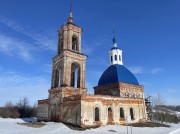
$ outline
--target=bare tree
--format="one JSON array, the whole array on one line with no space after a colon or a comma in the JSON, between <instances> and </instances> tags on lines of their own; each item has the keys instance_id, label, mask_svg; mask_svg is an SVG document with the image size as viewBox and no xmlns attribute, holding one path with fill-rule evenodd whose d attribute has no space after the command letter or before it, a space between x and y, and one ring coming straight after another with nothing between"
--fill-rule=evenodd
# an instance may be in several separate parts
<instances>
[{"instance_id":1,"label":"bare tree","mask_svg":"<svg viewBox=\"0 0 180 134\"><path fill-rule=\"evenodd\" d=\"M151 105L154 107L162 105L165 105L166 101L162 95L161 93L160 95L159 91L156 95L152 96Z\"/></svg>"},{"instance_id":2,"label":"bare tree","mask_svg":"<svg viewBox=\"0 0 180 134\"><path fill-rule=\"evenodd\" d=\"M19 100L19 101L16 105L17 108L20 114L21 119L23 117L30 117L31 107L29 104L28 98L27 97L23 97L25 98Z\"/></svg>"},{"instance_id":3,"label":"bare tree","mask_svg":"<svg viewBox=\"0 0 180 134\"><path fill-rule=\"evenodd\" d=\"M35 103L32 108L32 115L33 117L37 117L37 106L38 108L37 103Z\"/></svg>"},{"instance_id":4,"label":"bare tree","mask_svg":"<svg viewBox=\"0 0 180 134\"><path fill-rule=\"evenodd\" d=\"M153 112L151 113L153 113L152 116L152 120L158 122L160 121L162 124L164 120L163 116L165 112L163 112L161 108L160 107L160 106L165 105L166 102L163 96L158 92L156 95L152 96L151 100L151 104Z\"/></svg>"}]
</instances>

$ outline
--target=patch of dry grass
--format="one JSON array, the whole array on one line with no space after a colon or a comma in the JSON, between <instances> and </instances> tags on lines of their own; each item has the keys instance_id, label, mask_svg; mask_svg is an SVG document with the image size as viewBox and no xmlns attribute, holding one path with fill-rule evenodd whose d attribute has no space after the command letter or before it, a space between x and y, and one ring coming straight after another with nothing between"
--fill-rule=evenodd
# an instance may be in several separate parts
<instances>
[{"instance_id":1,"label":"patch of dry grass","mask_svg":"<svg viewBox=\"0 0 180 134\"><path fill-rule=\"evenodd\" d=\"M132 126L135 127L170 127L170 125L163 124L152 122L141 122L137 123L132 123Z\"/></svg>"},{"instance_id":2,"label":"patch of dry grass","mask_svg":"<svg viewBox=\"0 0 180 134\"><path fill-rule=\"evenodd\" d=\"M66 124L68 123L65 124L64 122L64 126L65 125L69 128L73 130L82 131L86 130L86 129L79 126L71 125L73 124Z\"/></svg>"},{"instance_id":3,"label":"patch of dry grass","mask_svg":"<svg viewBox=\"0 0 180 134\"><path fill-rule=\"evenodd\" d=\"M27 123L17 123L17 124L30 127L36 128L40 128L44 126L45 124L46 126L46 124L39 122L29 122Z\"/></svg>"}]
</instances>

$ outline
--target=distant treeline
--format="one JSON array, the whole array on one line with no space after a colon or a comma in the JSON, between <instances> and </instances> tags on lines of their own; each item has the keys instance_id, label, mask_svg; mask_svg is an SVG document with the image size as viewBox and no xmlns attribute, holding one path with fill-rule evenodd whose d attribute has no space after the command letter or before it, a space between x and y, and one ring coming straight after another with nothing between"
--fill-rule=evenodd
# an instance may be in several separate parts
<instances>
[{"instance_id":1,"label":"distant treeline","mask_svg":"<svg viewBox=\"0 0 180 134\"><path fill-rule=\"evenodd\" d=\"M26 97L22 99L20 99L18 103L14 104L11 102L10 101L6 103L5 104L3 107L0 107L0 117L5 118L16 118L31 117L36 117L37 112L37 108L36 105L32 106L29 105L29 102L27 97Z\"/></svg>"},{"instance_id":2,"label":"distant treeline","mask_svg":"<svg viewBox=\"0 0 180 134\"><path fill-rule=\"evenodd\" d=\"M152 107L152 113L151 120L155 122L162 123L166 122L169 123L178 123L180 122L180 118L177 113L178 111L179 113L180 107L180 106L176 106L160 105L154 105L156 106Z\"/></svg>"},{"instance_id":3,"label":"distant treeline","mask_svg":"<svg viewBox=\"0 0 180 134\"><path fill-rule=\"evenodd\" d=\"M159 107L168 109L174 111L180 112L180 105L177 106L173 105L175 106L171 105L159 105Z\"/></svg>"},{"instance_id":4,"label":"distant treeline","mask_svg":"<svg viewBox=\"0 0 180 134\"><path fill-rule=\"evenodd\" d=\"M164 122L169 123L179 123L180 122L180 118L175 114L173 114L165 112L153 112L152 114L152 118L154 122L162 123L166 123Z\"/></svg>"}]
</instances>

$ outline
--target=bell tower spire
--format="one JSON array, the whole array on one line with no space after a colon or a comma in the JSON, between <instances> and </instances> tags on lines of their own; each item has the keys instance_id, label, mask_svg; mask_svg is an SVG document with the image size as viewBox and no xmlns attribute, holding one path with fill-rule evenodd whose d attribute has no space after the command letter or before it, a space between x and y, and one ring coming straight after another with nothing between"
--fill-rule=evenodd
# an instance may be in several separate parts
<instances>
[{"instance_id":1,"label":"bell tower spire","mask_svg":"<svg viewBox=\"0 0 180 134\"><path fill-rule=\"evenodd\" d=\"M73 19L72 8L72 3L70 6L70 14L68 20L69 23L72 23Z\"/></svg>"},{"instance_id":2,"label":"bell tower spire","mask_svg":"<svg viewBox=\"0 0 180 134\"><path fill-rule=\"evenodd\" d=\"M117 47L117 44L115 36L115 30L113 28L113 36L114 34L113 41L113 47Z\"/></svg>"},{"instance_id":3,"label":"bell tower spire","mask_svg":"<svg viewBox=\"0 0 180 134\"><path fill-rule=\"evenodd\" d=\"M117 44L115 36L114 35L113 42L113 47L117 47Z\"/></svg>"},{"instance_id":4,"label":"bell tower spire","mask_svg":"<svg viewBox=\"0 0 180 134\"><path fill-rule=\"evenodd\" d=\"M109 52L110 65L119 64L119 65L123 65L122 56L122 50L120 50L117 46L117 42L114 34L113 41L113 46ZM113 30L113 35L114 33L114 28Z\"/></svg>"},{"instance_id":5,"label":"bell tower spire","mask_svg":"<svg viewBox=\"0 0 180 134\"><path fill-rule=\"evenodd\" d=\"M72 12L72 3L70 6L70 17L73 17Z\"/></svg>"}]
</instances>

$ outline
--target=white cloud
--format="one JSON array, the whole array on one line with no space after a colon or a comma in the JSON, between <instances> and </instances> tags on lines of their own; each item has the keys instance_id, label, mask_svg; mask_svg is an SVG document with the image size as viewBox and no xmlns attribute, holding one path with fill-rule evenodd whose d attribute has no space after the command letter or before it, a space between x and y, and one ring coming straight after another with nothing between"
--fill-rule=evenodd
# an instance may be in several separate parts
<instances>
[{"instance_id":1,"label":"white cloud","mask_svg":"<svg viewBox=\"0 0 180 134\"><path fill-rule=\"evenodd\" d=\"M103 37L101 38L96 38L96 39L93 43L94 46L97 47L103 47L104 48L105 47L109 49L109 45L105 45L105 44L109 44L110 40L109 41L109 37ZM113 45L112 44L112 46L113 46Z\"/></svg>"},{"instance_id":2,"label":"white cloud","mask_svg":"<svg viewBox=\"0 0 180 134\"><path fill-rule=\"evenodd\" d=\"M144 68L139 66L131 66L133 67L128 67L129 70L134 74L140 74L144 73Z\"/></svg>"},{"instance_id":3,"label":"white cloud","mask_svg":"<svg viewBox=\"0 0 180 134\"><path fill-rule=\"evenodd\" d=\"M18 25L15 21L11 20L8 20L1 16L0 17L0 22L4 24L10 28L14 29L16 31L21 32L19 31L24 31L25 32L23 28L21 27L23 26Z\"/></svg>"},{"instance_id":4,"label":"white cloud","mask_svg":"<svg viewBox=\"0 0 180 134\"><path fill-rule=\"evenodd\" d=\"M133 73L136 74L145 74L143 73L152 74L156 74L164 71L164 69L162 68L155 68L149 69L139 66L131 66L127 68Z\"/></svg>"},{"instance_id":5,"label":"white cloud","mask_svg":"<svg viewBox=\"0 0 180 134\"><path fill-rule=\"evenodd\" d=\"M149 82L144 80L144 79L141 81L139 81L141 85L148 86L153 84Z\"/></svg>"},{"instance_id":6,"label":"white cloud","mask_svg":"<svg viewBox=\"0 0 180 134\"><path fill-rule=\"evenodd\" d=\"M29 37L33 39L34 41L34 43L38 44L44 49L55 51L57 46L56 40L53 35L52 37L50 33L49 35L49 31L47 35L43 30L43 34L37 33L35 33L29 30L27 30L21 25L20 25L14 21L12 20L5 19L4 17L0 16L0 22L4 24L10 28Z\"/></svg>"},{"instance_id":7,"label":"white cloud","mask_svg":"<svg viewBox=\"0 0 180 134\"><path fill-rule=\"evenodd\" d=\"M51 74L52 72L52 64L44 64L43 67L42 67L44 72L49 73Z\"/></svg>"},{"instance_id":8,"label":"white cloud","mask_svg":"<svg viewBox=\"0 0 180 134\"><path fill-rule=\"evenodd\" d=\"M10 70L11 71L2 68L0 71L0 105L2 105L7 101L17 102L20 98L27 97L28 97L31 103L32 104L38 100L39 99L43 99L47 98L48 94L48 90L50 87L50 79L44 76L36 76L22 75Z\"/></svg>"},{"instance_id":9,"label":"white cloud","mask_svg":"<svg viewBox=\"0 0 180 134\"><path fill-rule=\"evenodd\" d=\"M180 94L180 87L175 87L177 88L171 88L167 90L167 94Z\"/></svg>"},{"instance_id":10,"label":"white cloud","mask_svg":"<svg viewBox=\"0 0 180 134\"><path fill-rule=\"evenodd\" d=\"M83 44L82 47L82 53L85 54L90 55L93 51L94 50L91 46Z\"/></svg>"},{"instance_id":11,"label":"white cloud","mask_svg":"<svg viewBox=\"0 0 180 134\"><path fill-rule=\"evenodd\" d=\"M91 57L87 59L88 64L93 64L100 65L106 67L110 66L109 65L108 59L100 57L92 57L91 59Z\"/></svg>"},{"instance_id":12,"label":"white cloud","mask_svg":"<svg viewBox=\"0 0 180 134\"><path fill-rule=\"evenodd\" d=\"M163 94L168 105L180 105L180 96L179 98L180 91L180 87L176 87L178 88L174 88L166 89L164 90Z\"/></svg>"},{"instance_id":13,"label":"white cloud","mask_svg":"<svg viewBox=\"0 0 180 134\"><path fill-rule=\"evenodd\" d=\"M150 71L151 74L156 74L161 72L165 69L161 68L154 68L151 70Z\"/></svg>"},{"instance_id":14,"label":"white cloud","mask_svg":"<svg viewBox=\"0 0 180 134\"><path fill-rule=\"evenodd\" d=\"M88 94L93 94L94 93L94 89L92 88L96 85L91 84L93 83L91 82L86 81L86 87L88 90Z\"/></svg>"},{"instance_id":15,"label":"white cloud","mask_svg":"<svg viewBox=\"0 0 180 134\"><path fill-rule=\"evenodd\" d=\"M42 84L47 83L47 79L43 78L45 77L40 76L36 76L22 75L18 74L14 71L8 70L8 71L2 68L0 71L0 87L6 87L19 86L17 87L24 85L28 85L41 83Z\"/></svg>"},{"instance_id":16,"label":"white cloud","mask_svg":"<svg viewBox=\"0 0 180 134\"><path fill-rule=\"evenodd\" d=\"M16 38L9 37L5 35L1 35L0 33L0 51L5 53L11 56L16 56L17 54L17 57L24 60L25 61L31 61L32 59L32 57L31 50L34 48L30 47L32 45L24 41L16 39Z\"/></svg>"},{"instance_id":17,"label":"white cloud","mask_svg":"<svg viewBox=\"0 0 180 134\"><path fill-rule=\"evenodd\" d=\"M55 51L57 50L57 44L56 40L58 39L54 39L54 37L48 35L38 34L27 34L34 40L35 40L36 45L37 44L41 44L41 47L46 50L50 50Z\"/></svg>"},{"instance_id":18,"label":"white cloud","mask_svg":"<svg viewBox=\"0 0 180 134\"><path fill-rule=\"evenodd\" d=\"M149 90L146 88L148 88L145 84L145 90L146 94L148 91L149 96L152 96L152 98L158 95L159 93L160 95L163 99L164 101L165 99L165 104L168 105L180 105L180 98L179 96L180 92L180 88L179 86L171 88L166 88L168 89L164 88L162 90L162 86L159 90L159 88L155 88L153 91L152 88L149 88Z\"/></svg>"}]
</instances>

